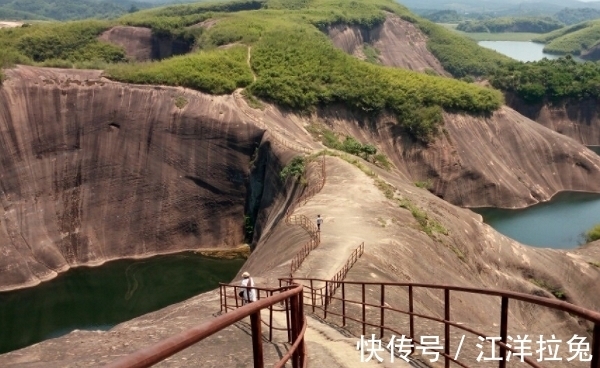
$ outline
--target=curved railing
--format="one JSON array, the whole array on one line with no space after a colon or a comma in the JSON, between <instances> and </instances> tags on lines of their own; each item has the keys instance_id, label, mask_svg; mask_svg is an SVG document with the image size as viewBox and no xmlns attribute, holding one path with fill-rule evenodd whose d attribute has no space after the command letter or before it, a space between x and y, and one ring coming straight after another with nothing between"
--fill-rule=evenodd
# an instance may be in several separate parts
<instances>
[{"instance_id":1,"label":"curved railing","mask_svg":"<svg viewBox=\"0 0 600 368\"><path fill-rule=\"evenodd\" d=\"M249 316L251 324L254 368L264 368L264 363L262 343L261 311L276 304L285 302L289 307L289 334L292 345L279 362L275 363L274 367L282 368L291 357L293 368L306 367L306 354L304 336L307 326L306 320L303 309L303 285L294 285L270 291L278 293L240 307L233 311L224 314L214 319L159 342L154 345L144 348L110 363L105 367L116 368L138 368L151 366L175 354L221 330Z\"/></svg>"},{"instance_id":2,"label":"curved railing","mask_svg":"<svg viewBox=\"0 0 600 368\"><path fill-rule=\"evenodd\" d=\"M291 215L295 210L301 206L307 203L308 200L321 191L325 184L326 180L325 155L323 154L322 159L319 163L320 167L317 172L319 175L316 185L311 187L291 204L286 211L285 218L286 224L291 225L299 225L306 230L310 237L309 241L303 245L301 249L295 255L290 265L290 271L289 276L292 277L294 272L299 269L304 260L307 258L311 251L317 247L320 243L320 233L317 227L309 218L304 215Z\"/></svg>"},{"instance_id":3,"label":"curved railing","mask_svg":"<svg viewBox=\"0 0 600 368\"><path fill-rule=\"evenodd\" d=\"M509 301L517 301L540 307L549 308L557 312L566 312L566 316L577 316L584 321L582 331L587 323L589 329L581 334L591 336L590 351L591 358L589 368L600 368L600 313L582 308L566 302L511 291L482 289L454 286L413 283L391 283L336 281L305 278L294 278L293 282L302 281L312 284L316 282L326 283L325 290L332 290L334 285L341 285L341 297L323 294L323 288L318 288L304 294L304 303L313 309L321 311L324 319L341 319L341 325L345 327L349 321L358 326L363 336L367 333L367 327L373 332L377 332L381 339L386 332L411 339L413 343L411 350L413 353L416 345L423 345L415 340L415 317L439 323L444 327L443 347L439 353L445 359L445 367L449 367L451 362L466 368L471 367L457 358L461 345L453 352L450 345L450 327L481 337L487 342L489 338L486 334L478 331L462 322L451 320L450 294L459 293L475 294L479 296L486 296L500 299L499 334L491 343L499 346L498 368L506 367L508 352L515 354L517 350L508 344ZM444 317L440 317L414 312L414 294L417 289L434 290L443 290ZM401 309L386 302L386 294L392 289L403 289L408 296L408 309ZM397 317L397 315L409 316L408 331L400 331L400 327L389 321L391 317ZM522 361L532 367L539 368L549 367L552 365L542 365L526 356ZM360 295L360 300L346 298L353 287L355 295ZM366 290L370 290L371 294L378 294L375 301L368 301ZM372 319L367 321L367 310L369 310ZM291 278L279 280L283 282L292 282ZM326 302L319 304L319 299ZM354 306L350 311L348 305Z\"/></svg>"}]
</instances>

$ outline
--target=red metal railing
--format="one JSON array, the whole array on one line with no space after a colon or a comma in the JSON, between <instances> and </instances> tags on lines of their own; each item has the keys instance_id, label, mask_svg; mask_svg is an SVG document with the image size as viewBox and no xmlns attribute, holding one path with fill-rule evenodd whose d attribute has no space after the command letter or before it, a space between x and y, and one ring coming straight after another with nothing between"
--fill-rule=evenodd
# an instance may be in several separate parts
<instances>
[{"instance_id":1,"label":"red metal railing","mask_svg":"<svg viewBox=\"0 0 600 368\"><path fill-rule=\"evenodd\" d=\"M282 368L291 357L293 368L307 367L306 353L304 341L304 336L307 326L303 308L303 285L292 285L272 290L269 296L240 307L233 311L224 314L210 321L166 339L154 345L144 348L110 363L105 367L114 368L134 368L149 367L200 341L221 330L249 316L251 324L252 333L253 355L253 368L264 368L264 363L262 341L261 310L269 308L278 303L285 303L288 311L288 318L289 334L292 345L281 360L275 363L274 367Z\"/></svg>"},{"instance_id":2,"label":"red metal railing","mask_svg":"<svg viewBox=\"0 0 600 368\"><path fill-rule=\"evenodd\" d=\"M451 321L450 295L456 293L467 293L500 298L499 335L500 340L494 343L500 347L499 368L506 368L506 358L509 351L515 354L516 350L507 344L509 301L521 301L535 306L549 308L557 312L566 312L569 317L576 316L593 325L587 333L591 332L591 357L589 368L600 368L600 313L582 308L566 302L511 291L478 289L474 288L453 286L411 283L386 283L338 281L304 278L294 278L294 282L303 281L312 284L325 282L325 290L336 290L330 285L341 284L341 297L323 294L323 288L317 288L305 294L304 303L313 309L323 312L323 318L341 318L341 326L346 326L349 320L361 327L362 335L365 335L367 327L379 332L379 336L383 337L386 331L412 339L414 344L422 345L415 340L416 335L414 321L415 317L437 322L443 324L444 330L443 352L439 352L444 358L446 368L453 362L462 367L469 368L467 364L456 359L451 355L450 342L450 326L487 339L486 334L479 332L462 322ZM435 290L443 290L444 318L414 312L414 294L416 289ZM405 290L409 296L407 310L397 308L386 303L386 292L394 288ZM408 331L401 332L388 321L393 314L409 316ZM366 302L366 287L372 292L379 289L378 301ZM346 299L351 287L360 288L354 292L361 295L361 300ZM543 368L549 366L539 364L526 356L522 361L532 367ZM367 321L367 309L379 316ZM359 306L351 309L355 314L349 313L348 305ZM283 282L292 282L289 278L279 280ZM320 305L319 300L325 301ZM459 308L465 308L462 304Z\"/></svg>"},{"instance_id":3,"label":"red metal railing","mask_svg":"<svg viewBox=\"0 0 600 368\"><path fill-rule=\"evenodd\" d=\"M288 207L285 217L287 225L299 225L308 232L311 238L308 242L304 244L294 257L290 265L290 272L289 276L292 277L294 272L299 269L301 265L313 249L315 249L320 243L320 234L316 225L307 217L303 215L292 215L293 212L299 207L307 203L307 201L321 190L325 184L326 178L325 161L325 157L323 154L322 159L319 163L320 167L318 171L319 177L318 175L317 184L308 189Z\"/></svg>"},{"instance_id":4,"label":"red metal railing","mask_svg":"<svg viewBox=\"0 0 600 368\"><path fill-rule=\"evenodd\" d=\"M290 306L288 302L284 301L277 308L274 304L268 307L268 321L266 321L261 318L262 323L268 327L268 337L269 341L273 341L273 330L287 331L288 335L288 342L292 342L292 338L290 324L291 317ZM239 295L239 292L248 288L239 285L221 283L219 284L221 312L224 313L240 308L243 304L242 299ZM266 288L254 287L250 288L256 292L257 300L261 300L272 296L289 288L289 286L281 286L278 288ZM286 327L275 327L273 323L273 318L274 312L285 312L286 316Z\"/></svg>"}]
</instances>

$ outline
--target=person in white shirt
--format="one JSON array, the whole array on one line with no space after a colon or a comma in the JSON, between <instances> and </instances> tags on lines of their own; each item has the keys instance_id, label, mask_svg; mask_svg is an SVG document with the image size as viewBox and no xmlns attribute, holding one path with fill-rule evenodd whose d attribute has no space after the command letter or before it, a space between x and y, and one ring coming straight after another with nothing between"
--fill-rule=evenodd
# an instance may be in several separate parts
<instances>
[{"instance_id":1,"label":"person in white shirt","mask_svg":"<svg viewBox=\"0 0 600 368\"><path fill-rule=\"evenodd\" d=\"M316 221L318 229L318 231L320 231L320 227L323 221L323 220L320 216L320 215L321 214L317 215L317 219Z\"/></svg>"},{"instance_id":2,"label":"person in white shirt","mask_svg":"<svg viewBox=\"0 0 600 368\"><path fill-rule=\"evenodd\" d=\"M244 272L242 275L242 279L241 284L242 288L240 294L242 298L243 305L252 302L256 301L256 289L254 289L254 283L248 272Z\"/></svg>"}]
</instances>

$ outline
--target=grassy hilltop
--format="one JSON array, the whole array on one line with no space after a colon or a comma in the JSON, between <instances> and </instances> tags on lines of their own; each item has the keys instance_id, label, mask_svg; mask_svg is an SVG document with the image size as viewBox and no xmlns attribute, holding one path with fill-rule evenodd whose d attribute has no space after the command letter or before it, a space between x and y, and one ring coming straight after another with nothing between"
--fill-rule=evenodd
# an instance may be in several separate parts
<instances>
[{"instance_id":1,"label":"grassy hilltop","mask_svg":"<svg viewBox=\"0 0 600 368\"><path fill-rule=\"evenodd\" d=\"M488 74L510 60L494 52L478 47L475 43L412 15L407 9L390 0L341 1L337 0L248 0L239 2L181 5L148 10L127 15L114 22L102 21L86 21L44 25L7 30L0 33L0 48L4 51L0 58L4 64L17 63L37 63L43 65L74 65L80 67L100 66L105 69L108 76L119 81L183 86L214 94L230 93L237 88L246 88L251 95L297 110L306 110L322 104L342 103L354 110L369 114L391 111L411 135L426 141L437 131L442 109L478 114L491 112L501 106L503 99L499 92L457 80L375 65L356 59L336 49L322 31L329 25L343 23L372 28L383 23L388 11L416 24L429 38L429 47L448 71L457 76ZM150 27L156 37L178 39L194 45L197 51L165 60L145 63L126 63L123 51L118 47L98 41L97 36L115 24ZM209 19L215 24L211 28L189 27ZM218 48L224 45L234 45L227 48Z\"/></svg>"}]
</instances>

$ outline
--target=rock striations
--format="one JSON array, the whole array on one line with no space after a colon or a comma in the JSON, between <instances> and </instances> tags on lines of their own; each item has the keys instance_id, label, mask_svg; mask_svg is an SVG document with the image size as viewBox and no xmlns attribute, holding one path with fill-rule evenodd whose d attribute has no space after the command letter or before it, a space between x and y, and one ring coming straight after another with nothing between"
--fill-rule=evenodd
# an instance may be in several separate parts
<instances>
[{"instance_id":1,"label":"rock striations","mask_svg":"<svg viewBox=\"0 0 600 368\"><path fill-rule=\"evenodd\" d=\"M0 229L0 289L8 289L35 284L75 265L98 264L110 259L142 256L206 247L235 247L245 241L242 226L250 158L263 137L263 130L245 122L233 108L232 96L209 96L174 88L130 86L101 79L98 71L71 71L20 67L7 72L9 78L0 89L0 150L1 164L0 185L3 214Z\"/></svg>"}]
</instances>

